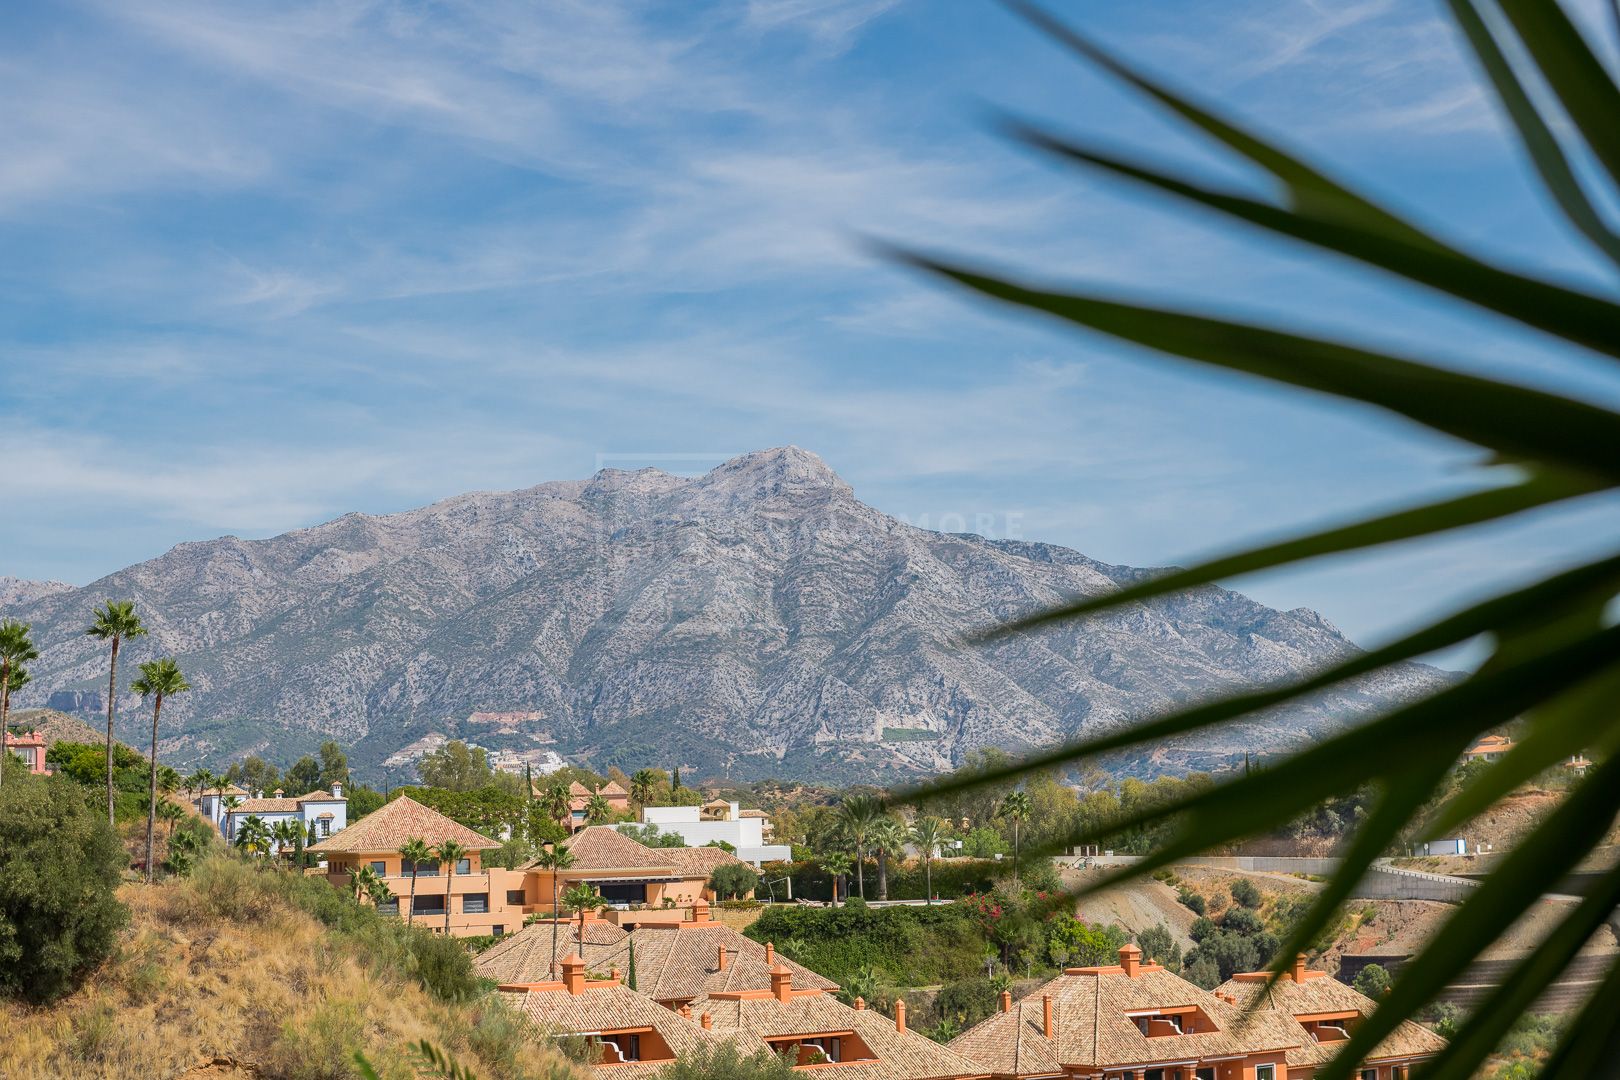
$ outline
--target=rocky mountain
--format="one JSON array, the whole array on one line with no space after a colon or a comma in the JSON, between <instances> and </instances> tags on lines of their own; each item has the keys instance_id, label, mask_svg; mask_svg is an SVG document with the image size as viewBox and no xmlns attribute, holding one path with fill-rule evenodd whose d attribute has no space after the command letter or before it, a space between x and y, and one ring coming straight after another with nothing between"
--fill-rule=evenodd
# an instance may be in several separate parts
<instances>
[{"instance_id":1,"label":"rocky mountain","mask_svg":"<svg viewBox=\"0 0 1620 1080\"><path fill-rule=\"evenodd\" d=\"M51 581L36 581L0 575L0 611L10 611L15 608L46 596L72 591L74 587L66 583Z\"/></svg>"},{"instance_id":2,"label":"rocky mountain","mask_svg":"<svg viewBox=\"0 0 1620 1080\"><path fill-rule=\"evenodd\" d=\"M387 517L356 514L263 541L223 538L184 545L80 589L19 593L4 613L33 622L43 655L18 705L44 703L53 692L105 686L105 648L82 633L92 606L108 598L133 599L153 633L126 646L124 667L158 654L177 655L195 690L165 707L165 753L178 764L217 763L253 750L287 760L331 736L351 745L355 764L368 766L427 736L464 737L495 749L546 746L600 765L680 764L698 774L852 777L944 769L978 746L1031 747L1106 728L1207 694L1282 678L1347 655L1355 646L1314 611L1277 611L1215 587L1033 635L968 646L959 635L1070 597L1100 593L1153 572L1101 563L1059 546L923 531L867 507L817 456L793 447L747 454L694 479L653 470L617 471L505 493L473 493ZM1144 771L1220 763L1246 751L1264 752L1438 684L1443 673L1414 664L1215 738L1159 747L1134 766ZM133 736L139 701L120 698L120 717Z\"/></svg>"}]
</instances>

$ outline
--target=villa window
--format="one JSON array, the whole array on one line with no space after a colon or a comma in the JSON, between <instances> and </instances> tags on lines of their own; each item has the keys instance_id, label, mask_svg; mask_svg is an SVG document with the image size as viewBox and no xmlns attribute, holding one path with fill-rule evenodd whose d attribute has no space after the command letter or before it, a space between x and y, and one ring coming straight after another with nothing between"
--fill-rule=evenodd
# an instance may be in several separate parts
<instances>
[{"instance_id":1,"label":"villa window","mask_svg":"<svg viewBox=\"0 0 1620 1080\"><path fill-rule=\"evenodd\" d=\"M402 860L402 874L406 876L437 876L439 869L438 861L426 861L415 863L409 860Z\"/></svg>"},{"instance_id":2,"label":"villa window","mask_svg":"<svg viewBox=\"0 0 1620 1080\"><path fill-rule=\"evenodd\" d=\"M430 896L416 896L413 901L412 912L417 915L446 914L445 902L446 898L442 895L432 895Z\"/></svg>"},{"instance_id":3,"label":"villa window","mask_svg":"<svg viewBox=\"0 0 1620 1080\"><path fill-rule=\"evenodd\" d=\"M400 902L397 896L388 899L377 904L377 912L382 915L387 915L396 916L400 914Z\"/></svg>"},{"instance_id":4,"label":"villa window","mask_svg":"<svg viewBox=\"0 0 1620 1080\"><path fill-rule=\"evenodd\" d=\"M1361 1069L1359 1075L1362 1080L1378 1080L1378 1070L1375 1066Z\"/></svg>"},{"instance_id":5,"label":"villa window","mask_svg":"<svg viewBox=\"0 0 1620 1080\"><path fill-rule=\"evenodd\" d=\"M617 1061L626 1062L641 1061L640 1037L638 1033L623 1033L612 1035L605 1035L600 1038L605 1047L610 1046L614 1049L604 1055L604 1062L613 1062L616 1051Z\"/></svg>"},{"instance_id":6,"label":"villa window","mask_svg":"<svg viewBox=\"0 0 1620 1080\"><path fill-rule=\"evenodd\" d=\"M376 873L381 876L386 874L386 862L378 860L370 862L371 869Z\"/></svg>"},{"instance_id":7,"label":"villa window","mask_svg":"<svg viewBox=\"0 0 1620 1080\"><path fill-rule=\"evenodd\" d=\"M471 873L471 867L470 858L461 858L456 865L456 873L464 875Z\"/></svg>"},{"instance_id":8,"label":"villa window","mask_svg":"<svg viewBox=\"0 0 1620 1080\"><path fill-rule=\"evenodd\" d=\"M840 1062L841 1040L837 1037L818 1037L803 1040L801 1046L819 1051L823 1056L824 1060L831 1062Z\"/></svg>"},{"instance_id":9,"label":"villa window","mask_svg":"<svg viewBox=\"0 0 1620 1080\"><path fill-rule=\"evenodd\" d=\"M329 837L331 833L331 823L329 819L323 819L319 821L318 830L321 837Z\"/></svg>"},{"instance_id":10,"label":"villa window","mask_svg":"<svg viewBox=\"0 0 1620 1080\"><path fill-rule=\"evenodd\" d=\"M524 904L526 899L524 889L515 889L506 891L506 904L514 906L520 906Z\"/></svg>"},{"instance_id":11,"label":"villa window","mask_svg":"<svg viewBox=\"0 0 1620 1080\"><path fill-rule=\"evenodd\" d=\"M492 933L496 938L503 936L505 932L505 928L503 924L495 924L492 928Z\"/></svg>"},{"instance_id":12,"label":"villa window","mask_svg":"<svg viewBox=\"0 0 1620 1080\"><path fill-rule=\"evenodd\" d=\"M463 912L467 914L483 914L488 912L488 894L483 892L478 894L466 894L463 898Z\"/></svg>"},{"instance_id":13,"label":"villa window","mask_svg":"<svg viewBox=\"0 0 1620 1080\"><path fill-rule=\"evenodd\" d=\"M1272 1064L1262 1064L1256 1066L1255 1076L1255 1080L1276 1080L1276 1065Z\"/></svg>"}]
</instances>

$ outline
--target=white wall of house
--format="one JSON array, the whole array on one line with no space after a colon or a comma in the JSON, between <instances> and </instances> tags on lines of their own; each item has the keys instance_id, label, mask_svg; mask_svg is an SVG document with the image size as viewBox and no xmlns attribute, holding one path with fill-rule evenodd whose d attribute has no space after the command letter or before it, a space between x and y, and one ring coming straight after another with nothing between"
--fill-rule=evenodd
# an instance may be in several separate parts
<instances>
[{"instance_id":1,"label":"white wall of house","mask_svg":"<svg viewBox=\"0 0 1620 1080\"><path fill-rule=\"evenodd\" d=\"M699 806L647 807L642 810L642 824L656 824L662 834L678 833L689 847L703 847L715 841L723 841L735 848L737 857L756 866L764 862L786 860L792 856L788 845L769 845L764 842L763 831L766 819L757 817L741 818L739 804L731 803L730 821L703 820Z\"/></svg>"}]
</instances>

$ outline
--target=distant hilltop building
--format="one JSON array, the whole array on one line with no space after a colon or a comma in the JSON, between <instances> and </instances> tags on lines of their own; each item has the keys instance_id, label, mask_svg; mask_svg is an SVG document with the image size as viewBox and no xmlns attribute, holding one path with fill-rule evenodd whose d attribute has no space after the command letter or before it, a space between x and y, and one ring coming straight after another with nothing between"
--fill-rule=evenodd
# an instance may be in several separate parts
<instances>
[{"instance_id":1,"label":"distant hilltop building","mask_svg":"<svg viewBox=\"0 0 1620 1080\"><path fill-rule=\"evenodd\" d=\"M68 713L91 712L98 713L105 709L99 691L94 690L84 691L56 691L51 694L46 704L47 709Z\"/></svg>"},{"instance_id":2,"label":"distant hilltop building","mask_svg":"<svg viewBox=\"0 0 1620 1080\"><path fill-rule=\"evenodd\" d=\"M535 775L550 775L564 768L567 763L559 754L549 749L513 750L508 749L489 752L488 760L491 767L497 770L519 775L523 774L526 767Z\"/></svg>"}]
</instances>

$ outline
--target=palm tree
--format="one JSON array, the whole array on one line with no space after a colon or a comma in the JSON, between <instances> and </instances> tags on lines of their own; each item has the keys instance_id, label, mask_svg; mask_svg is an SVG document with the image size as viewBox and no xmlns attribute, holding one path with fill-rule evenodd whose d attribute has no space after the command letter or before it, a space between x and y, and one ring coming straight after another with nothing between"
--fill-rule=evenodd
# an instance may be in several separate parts
<instances>
[{"instance_id":1,"label":"palm tree","mask_svg":"<svg viewBox=\"0 0 1620 1080\"><path fill-rule=\"evenodd\" d=\"M658 773L654 770L647 767L636 772L631 778L630 791L632 799L639 805L644 807L648 804L657 788L660 779Z\"/></svg>"},{"instance_id":2,"label":"palm tree","mask_svg":"<svg viewBox=\"0 0 1620 1080\"><path fill-rule=\"evenodd\" d=\"M135 612L132 601L107 601L102 608L95 610L92 625L85 630L87 635L111 642L107 711L106 745L106 789L108 820L111 825L114 820L114 728L117 694L116 671L120 645L123 640L146 635L148 631Z\"/></svg>"},{"instance_id":3,"label":"palm tree","mask_svg":"<svg viewBox=\"0 0 1620 1080\"><path fill-rule=\"evenodd\" d=\"M870 837L870 831L882 812L878 800L868 795L854 795L845 799L838 812L837 820L845 836L854 847L855 868L859 895L864 901L864 861L865 849Z\"/></svg>"},{"instance_id":4,"label":"palm tree","mask_svg":"<svg viewBox=\"0 0 1620 1080\"><path fill-rule=\"evenodd\" d=\"M878 900L888 900L887 872L889 856L902 854L907 836L907 830L903 821L891 814L883 814L875 821L870 830L870 840L878 858Z\"/></svg>"},{"instance_id":5,"label":"palm tree","mask_svg":"<svg viewBox=\"0 0 1620 1080\"><path fill-rule=\"evenodd\" d=\"M0 624L0 732L5 732L9 709L9 697L13 675L23 664L37 658L39 654L30 637L31 625L13 620L8 620ZM3 747L3 736L0 736L0 747ZM0 776L4 768L0 767Z\"/></svg>"},{"instance_id":6,"label":"palm tree","mask_svg":"<svg viewBox=\"0 0 1620 1080\"><path fill-rule=\"evenodd\" d=\"M0 688L0 716L9 714L9 701L11 693L20 689L32 681L32 677L26 667L15 665L9 673L9 679L4 686ZM0 722L0 731L6 730L4 724Z\"/></svg>"},{"instance_id":7,"label":"palm tree","mask_svg":"<svg viewBox=\"0 0 1620 1080\"><path fill-rule=\"evenodd\" d=\"M370 865L360 865L351 875L349 883L351 893L357 904L364 895L375 899L379 885L386 890L386 886L381 878Z\"/></svg>"},{"instance_id":8,"label":"palm tree","mask_svg":"<svg viewBox=\"0 0 1620 1080\"><path fill-rule=\"evenodd\" d=\"M841 851L835 851L822 857L822 864L824 868L832 877L832 906L837 909L841 890L842 883L851 867L851 861L849 855Z\"/></svg>"},{"instance_id":9,"label":"palm tree","mask_svg":"<svg viewBox=\"0 0 1620 1080\"><path fill-rule=\"evenodd\" d=\"M571 819L572 795L567 782L557 779L548 785L540 800L543 807L553 820L561 824L566 824L571 828L572 824Z\"/></svg>"},{"instance_id":10,"label":"palm tree","mask_svg":"<svg viewBox=\"0 0 1620 1080\"><path fill-rule=\"evenodd\" d=\"M453 882L458 861L467 853L466 847L453 840L444 840L434 850L434 855L446 866L445 919L445 934L449 936L453 889Z\"/></svg>"},{"instance_id":11,"label":"palm tree","mask_svg":"<svg viewBox=\"0 0 1620 1080\"><path fill-rule=\"evenodd\" d=\"M158 812L159 816L168 826L167 840L172 844L176 826L185 815L185 808L170 800L165 800L159 805Z\"/></svg>"},{"instance_id":12,"label":"palm tree","mask_svg":"<svg viewBox=\"0 0 1620 1080\"><path fill-rule=\"evenodd\" d=\"M1553 570L1447 611L1376 648L1292 679L1198 703L973 776L981 786L1083 764L1105 754L1247 723L1254 715L1461 643L1481 641L1491 653L1471 672L1247 773L1052 840L1054 850L1144 828L1167 827L1166 839L1127 873L1144 876L1197 853L1285 825L1331 798L1371 788L1378 796L1330 878L1275 951L1277 972L1327 928L1368 867L1404 834L1443 837L1570 755L1591 747L1602 763L1510 851L1434 936L1321 1073L1323 1080L1341 1080L1397 1027L1454 981L1556 881L1600 845L1620 808L1620 629L1602 615L1620 590L1620 543L1599 529L1600 551L1578 567ZM1294 312L1287 324L1225 319L1083 289L1061 291L916 256L911 262L993 299L1170 357L1368 406L1473 445L1479 462L1503 467L1466 491L1223 556L1032 615L1008 633L1075 620L1249 574L1517 519L1569 515L1588 495L1620 489L1620 418L1611 393L1583 385L1578 398L1524 385L1539 380L1541 360L1519 366L1523 381L1458 370L1437 346L1438 364L1353 340L1299 332L1310 313ZM1384 272L1403 294L1463 302L1538 332L1544 342L1620 358L1620 310L1609 273L1592 288L1568 285L1565 276L1516 270L1407 218L1242 124L1183 94L1021 0L1014 5L1071 52L1170 111L1211 142L1267 175L1266 191L1251 194L1075 137L1024 125L1016 129L1026 145L1233 222ZM1545 195L1604 272L1620 265L1620 237L1606 220L1620 190L1620 85L1565 5L1534 0L1448 0L1459 34L1493 88ZM1473 1008L1449 1045L1424 1066L1427 1076L1473 1075L1504 1032L1562 973L1614 908L1620 875L1614 874ZM1596 1075L1612 1063L1620 968L1594 988L1541 1069L1548 1079ZM1518 719L1525 734L1508 754L1452 791L1455 761L1475 738ZM1478 323L1480 337L1501 323ZM1087 889L1117 885L1112 875Z\"/></svg>"},{"instance_id":13,"label":"palm tree","mask_svg":"<svg viewBox=\"0 0 1620 1080\"><path fill-rule=\"evenodd\" d=\"M160 713L164 699L189 690L190 686L173 658L163 658L140 665L141 676L132 683L132 689L145 698L152 697L154 705L151 738L149 801L146 846L146 882L151 883L153 879L154 835L156 816L158 768L157 755L157 736Z\"/></svg>"},{"instance_id":14,"label":"palm tree","mask_svg":"<svg viewBox=\"0 0 1620 1080\"><path fill-rule=\"evenodd\" d=\"M301 845L304 834L303 822L283 819L275 823L271 831L271 837L275 844L277 854L285 858L291 866L293 856Z\"/></svg>"},{"instance_id":15,"label":"palm tree","mask_svg":"<svg viewBox=\"0 0 1620 1080\"><path fill-rule=\"evenodd\" d=\"M432 858L432 851L422 839L413 837L407 840L399 850L403 866L409 866L411 883L409 893L409 905L407 909L407 924L413 923L414 905L414 894L419 865Z\"/></svg>"},{"instance_id":16,"label":"palm tree","mask_svg":"<svg viewBox=\"0 0 1620 1080\"><path fill-rule=\"evenodd\" d=\"M931 883L931 864L938 848L945 838L946 823L938 817L925 816L919 818L914 824L911 831L911 840L919 848L925 873L925 891L927 904L931 905L933 897Z\"/></svg>"},{"instance_id":17,"label":"palm tree","mask_svg":"<svg viewBox=\"0 0 1620 1080\"><path fill-rule=\"evenodd\" d=\"M588 824L602 824L611 818L613 812L605 797L599 793L593 793L586 802L586 820Z\"/></svg>"},{"instance_id":18,"label":"palm tree","mask_svg":"<svg viewBox=\"0 0 1620 1080\"><path fill-rule=\"evenodd\" d=\"M561 897L562 907L570 912L590 910L603 906L605 902L596 889L583 881L569 888Z\"/></svg>"},{"instance_id":19,"label":"palm tree","mask_svg":"<svg viewBox=\"0 0 1620 1080\"><path fill-rule=\"evenodd\" d=\"M271 840L270 831L263 819L255 814L249 814L238 824L233 842L236 847L250 856L265 854L269 851Z\"/></svg>"},{"instance_id":20,"label":"palm tree","mask_svg":"<svg viewBox=\"0 0 1620 1080\"><path fill-rule=\"evenodd\" d=\"M999 810L1000 814L1012 823L1014 847L1013 873L1015 884L1019 879L1020 825L1028 820L1031 813L1031 805L1028 792L1021 789L1010 792L1003 800Z\"/></svg>"},{"instance_id":21,"label":"palm tree","mask_svg":"<svg viewBox=\"0 0 1620 1080\"><path fill-rule=\"evenodd\" d=\"M560 874L574 866L574 858L569 850L557 844L553 844L539 853L533 864L538 868L550 872L553 885L553 920L551 962L551 973L555 975L558 938L558 925L561 917L560 904Z\"/></svg>"}]
</instances>

